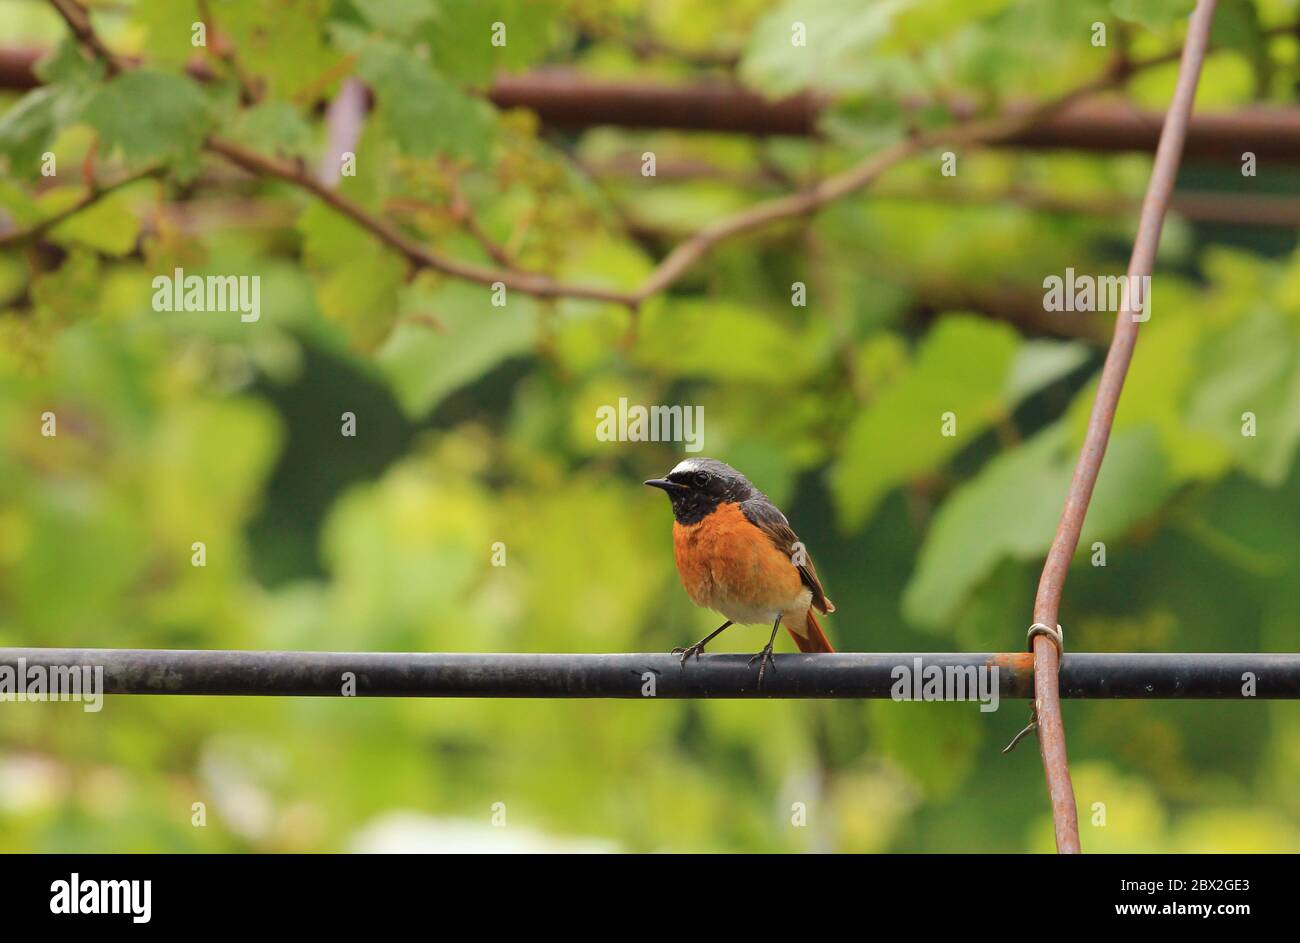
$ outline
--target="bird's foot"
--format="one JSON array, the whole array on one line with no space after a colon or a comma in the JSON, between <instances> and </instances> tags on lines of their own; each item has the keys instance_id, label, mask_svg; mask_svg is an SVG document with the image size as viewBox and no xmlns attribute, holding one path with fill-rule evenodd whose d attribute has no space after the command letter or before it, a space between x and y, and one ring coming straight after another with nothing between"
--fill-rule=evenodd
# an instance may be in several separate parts
<instances>
[{"instance_id":1,"label":"bird's foot","mask_svg":"<svg viewBox=\"0 0 1300 943\"><path fill-rule=\"evenodd\" d=\"M680 656L680 664L684 667L688 659L693 656L697 658L706 650L703 642L699 642L685 648L678 647L671 650L670 654Z\"/></svg>"},{"instance_id":2,"label":"bird's foot","mask_svg":"<svg viewBox=\"0 0 1300 943\"><path fill-rule=\"evenodd\" d=\"M773 660L773 645L769 643L761 651L750 658L749 665L752 666L755 661L759 661L759 670L757 682L757 687L761 689L765 673L770 664L775 671Z\"/></svg>"}]
</instances>

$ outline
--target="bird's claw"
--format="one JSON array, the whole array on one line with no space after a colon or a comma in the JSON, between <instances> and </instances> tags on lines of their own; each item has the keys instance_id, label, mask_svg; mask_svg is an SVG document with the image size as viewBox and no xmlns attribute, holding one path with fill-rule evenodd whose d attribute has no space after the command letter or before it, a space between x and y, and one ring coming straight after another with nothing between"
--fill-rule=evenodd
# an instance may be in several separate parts
<instances>
[{"instance_id":1,"label":"bird's claw","mask_svg":"<svg viewBox=\"0 0 1300 943\"><path fill-rule=\"evenodd\" d=\"M755 661L759 661L760 665L757 682L757 687L761 688L767 668L770 664L775 672L775 666L773 660L773 646L770 644L763 648L760 652L751 657L748 664L752 666Z\"/></svg>"},{"instance_id":2,"label":"bird's claw","mask_svg":"<svg viewBox=\"0 0 1300 943\"><path fill-rule=\"evenodd\" d=\"M691 646L683 648L679 647L671 650L670 654L680 656L680 663L683 668L690 657L694 656L698 659L705 650L703 644L697 643Z\"/></svg>"}]
</instances>

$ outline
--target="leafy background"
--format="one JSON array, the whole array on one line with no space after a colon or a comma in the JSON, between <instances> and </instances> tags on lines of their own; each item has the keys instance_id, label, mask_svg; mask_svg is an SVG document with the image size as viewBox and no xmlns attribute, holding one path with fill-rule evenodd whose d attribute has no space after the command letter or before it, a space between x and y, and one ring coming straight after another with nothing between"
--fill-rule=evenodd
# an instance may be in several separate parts
<instances>
[{"instance_id":1,"label":"leafy background","mask_svg":"<svg viewBox=\"0 0 1300 943\"><path fill-rule=\"evenodd\" d=\"M440 253L492 265L454 210L458 193L483 231L524 269L632 290L677 239L726 213L838 169L902 135L913 118L897 102L969 96L984 111L1029 94L1057 94L1098 74L1110 53L1088 42L1099 19L1139 57L1176 47L1189 4L1178 0L793 2L434 0L211 1L211 16L265 96L246 104L227 62L204 84L185 76L196 5L176 0L95 3L93 20L110 47L143 63L114 79L78 52L51 9L30 0L0 0L4 42L46 48L40 89L0 97L0 232L29 226L77 202L88 160L101 182L156 169L0 257L0 645L504 652L665 650L702 636L717 620L689 605L672 571L667 504L639 483L680 460L679 445L597 441L595 407L619 400L704 406L707 453L736 464L782 505L812 552L839 608L827 630L843 650L1015 650L1022 646L1038 569L1056 523L1103 357L1107 317L1059 313L1047 331L1015 328L993 297L1040 298L1046 274L1123 271L1136 213L1049 214L1010 197L1017 187L1084 201L1143 192L1150 155L963 151L954 179L927 153L821 214L730 241L634 317L619 305L511 296L500 309L483 286L407 270L401 257L306 193L245 175L200 150L209 132L312 166L326 146L322 103L355 74L375 95L343 192ZM1023 701L990 715L953 704L118 698L94 715L74 704L4 705L0 727L0 850L241 851L462 848L805 851L1050 850L1051 831L1037 751L997 752L1026 719ZM1300 408L1300 268L1294 230L1207 224L1167 221L1153 299L1061 612L1072 649L1083 651L1296 651ZM1064 709L1086 850L1300 850L1300 712L1287 702L1067 702ZM549 64L629 82L736 80L768 96L813 89L829 99L818 140L619 130L547 131L528 111L496 111L480 94L494 75ZM1197 106L1211 111L1295 99L1300 42L1267 29L1296 18L1294 2L1224 2ZM260 275L262 319L151 310L151 278L174 269ZM1294 167L1187 163L1181 186L1280 194L1300 192ZM1136 75L1128 99L1163 109L1176 73L1171 65ZM758 629L724 635L716 650L757 650ZM790 46L791 21L808 24L808 48ZM809 804L808 828L790 826L793 801ZM58 413L58 437L40 436L42 411ZM638 174L645 150L656 152L661 176ZM958 414L957 437L938 435L942 412ZM790 305L791 282L808 284L808 307ZM487 42L494 21L508 24L506 48ZM190 566L193 541L207 543L207 567ZM1241 436L1242 411L1258 415L1258 436ZM342 412L357 414L357 437L340 436ZM507 804L508 828L489 825L495 802ZM1107 566L1089 565L1096 540L1107 542ZM45 151L57 154L57 177L38 172ZM190 825L197 801L209 806L206 828ZM495 541L507 545L507 566L490 565Z\"/></svg>"}]
</instances>

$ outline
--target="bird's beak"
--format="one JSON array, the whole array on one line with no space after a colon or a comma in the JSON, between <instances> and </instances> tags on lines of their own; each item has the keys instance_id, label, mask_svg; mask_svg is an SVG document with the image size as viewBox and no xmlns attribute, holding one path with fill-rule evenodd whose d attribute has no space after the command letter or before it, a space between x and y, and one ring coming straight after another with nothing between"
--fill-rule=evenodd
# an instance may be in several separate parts
<instances>
[{"instance_id":1,"label":"bird's beak","mask_svg":"<svg viewBox=\"0 0 1300 943\"><path fill-rule=\"evenodd\" d=\"M661 489L667 492L688 490L687 486L665 479L651 479L644 482L645 485Z\"/></svg>"}]
</instances>

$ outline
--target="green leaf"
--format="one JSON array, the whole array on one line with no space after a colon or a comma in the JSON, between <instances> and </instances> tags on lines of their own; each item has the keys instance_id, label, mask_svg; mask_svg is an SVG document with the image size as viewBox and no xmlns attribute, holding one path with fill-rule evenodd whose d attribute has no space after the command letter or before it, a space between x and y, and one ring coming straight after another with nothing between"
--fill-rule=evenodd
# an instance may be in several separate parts
<instances>
[{"instance_id":1,"label":"green leaf","mask_svg":"<svg viewBox=\"0 0 1300 943\"><path fill-rule=\"evenodd\" d=\"M403 409L414 418L426 415L449 393L471 381L509 357L531 350L536 332L535 303L521 293L508 293L505 306L492 306L492 288L456 281L431 289L416 285L403 292L401 307L403 318L377 356L379 365L388 378Z\"/></svg>"},{"instance_id":2,"label":"green leaf","mask_svg":"<svg viewBox=\"0 0 1300 943\"><path fill-rule=\"evenodd\" d=\"M327 43L323 25L330 22L331 8L341 8L347 5L326 0L244 0L210 3L218 32L228 37L237 53L242 71L262 82L270 98L302 100L329 95L342 76L338 73L339 53ZM149 37L145 47L153 60L179 68L195 51L190 45L193 25L198 19L194 3L175 0L140 0L133 17L143 21ZM215 71L227 85L233 85L234 77L225 63L214 63Z\"/></svg>"},{"instance_id":3,"label":"green leaf","mask_svg":"<svg viewBox=\"0 0 1300 943\"><path fill-rule=\"evenodd\" d=\"M61 91L53 86L33 89L0 117L0 153L8 156L15 174L27 174L35 171L42 153L47 150L56 130L56 109Z\"/></svg>"},{"instance_id":4,"label":"green leaf","mask_svg":"<svg viewBox=\"0 0 1300 943\"><path fill-rule=\"evenodd\" d=\"M303 236L303 256L306 264L316 277L318 305L323 316L343 328L354 347L363 350L375 350L389 335L397 315L398 295L406 270L405 260L347 218L317 201L303 212L297 227Z\"/></svg>"},{"instance_id":5,"label":"green leaf","mask_svg":"<svg viewBox=\"0 0 1300 943\"><path fill-rule=\"evenodd\" d=\"M638 224L651 230L672 233L690 233L717 219L745 208L752 198L732 185L723 182L697 181L682 183L660 182L654 178L638 178L621 188L621 194L628 207L628 213Z\"/></svg>"},{"instance_id":6,"label":"green leaf","mask_svg":"<svg viewBox=\"0 0 1300 943\"><path fill-rule=\"evenodd\" d=\"M159 160L175 161L191 167L210 125L207 99L196 83L186 77L145 70L136 70L119 75L102 88L88 103L83 118L98 132L107 151L119 149L128 166L140 167Z\"/></svg>"},{"instance_id":7,"label":"green leaf","mask_svg":"<svg viewBox=\"0 0 1300 943\"><path fill-rule=\"evenodd\" d=\"M11 168L16 175L35 174L43 153L49 150L58 132L63 128L80 120L83 109L103 71L102 63L84 57L74 42L64 41L49 55L38 62L34 70L46 84L30 91L0 117L0 153L9 155Z\"/></svg>"},{"instance_id":8,"label":"green leaf","mask_svg":"<svg viewBox=\"0 0 1300 943\"><path fill-rule=\"evenodd\" d=\"M1017 0L924 0L910 4L895 17L885 48L898 49L933 47L977 20L988 20L1018 5ZM993 29L1000 28L1002 24L996 24Z\"/></svg>"},{"instance_id":9,"label":"green leaf","mask_svg":"<svg viewBox=\"0 0 1300 943\"><path fill-rule=\"evenodd\" d=\"M320 201L310 203L299 218L297 228L303 239L303 257L309 267L313 268L345 264L348 259L365 250L366 246L374 242L376 237L361 228L353 221Z\"/></svg>"},{"instance_id":10,"label":"green leaf","mask_svg":"<svg viewBox=\"0 0 1300 943\"><path fill-rule=\"evenodd\" d=\"M200 21L197 0L135 0L128 9L132 30L143 35L143 47L149 51L148 61L155 67L179 71L196 50L192 43L194 24ZM217 1L211 12L217 17L222 31L228 33L232 28L232 16L238 11L254 5L248 3L234 4ZM282 30L279 39L285 39Z\"/></svg>"},{"instance_id":11,"label":"green leaf","mask_svg":"<svg viewBox=\"0 0 1300 943\"><path fill-rule=\"evenodd\" d=\"M1262 311L1205 339L1198 354L1199 372L1188 403L1188 426L1211 433L1224 444L1238 465L1267 484L1278 485L1285 479L1291 467L1300 438L1300 339L1291 325L1274 311ZM1243 433L1247 412L1255 418L1254 436Z\"/></svg>"},{"instance_id":12,"label":"green leaf","mask_svg":"<svg viewBox=\"0 0 1300 943\"><path fill-rule=\"evenodd\" d=\"M443 74L461 81L477 85L485 84L496 71L520 69L540 60L549 46L557 5L526 0L439 0L437 18L423 29L421 36L430 46L434 66ZM504 45L493 45L494 26L498 22L504 27Z\"/></svg>"},{"instance_id":13,"label":"green leaf","mask_svg":"<svg viewBox=\"0 0 1300 943\"><path fill-rule=\"evenodd\" d=\"M1140 24L1153 31L1163 31L1178 21L1186 19L1195 5L1195 0L1112 0L1111 6L1114 12L1119 18Z\"/></svg>"},{"instance_id":14,"label":"green leaf","mask_svg":"<svg viewBox=\"0 0 1300 943\"><path fill-rule=\"evenodd\" d=\"M657 308L644 311L633 356L637 363L671 376L755 381L768 385L784 385L794 382L807 373L811 344L770 317L762 315L749 306L725 301L673 301Z\"/></svg>"},{"instance_id":15,"label":"green leaf","mask_svg":"<svg viewBox=\"0 0 1300 943\"><path fill-rule=\"evenodd\" d=\"M1268 41L1261 24L1259 8L1249 0L1225 0L1217 5L1211 31L1210 43L1215 49L1230 48L1238 49L1255 63L1266 68L1266 50Z\"/></svg>"},{"instance_id":16,"label":"green leaf","mask_svg":"<svg viewBox=\"0 0 1300 943\"><path fill-rule=\"evenodd\" d=\"M361 54L359 72L375 89L379 105L379 113L390 134L405 152L417 156L430 156L443 153L480 161L486 160L489 137L493 127L489 107L462 92L407 50L395 44L384 42L367 46Z\"/></svg>"},{"instance_id":17,"label":"green leaf","mask_svg":"<svg viewBox=\"0 0 1300 943\"><path fill-rule=\"evenodd\" d=\"M311 128L298 109L289 103L281 100L270 100L250 109L240 111L231 131L231 136L261 152L293 157L308 157L312 148L312 135Z\"/></svg>"},{"instance_id":18,"label":"green leaf","mask_svg":"<svg viewBox=\"0 0 1300 943\"><path fill-rule=\"evenodd\" d=\"M435 16L439 7L431 0L352 0L352 4L366 21L376 28L399 36L403 36Z\"/></svg>"},{"instance_id":19,"label":"green leaf","mask_svg":"<svg viewBox=\"0 0 1300 943\"><path fill-rule=\"evenodd\" d=\"M92 252L74 247L56 270L42 273L31 281L31 293L40 321L61 326L94 318L102 309L103 269L97 256Z\"/></svg>"},{"instance_id":20,"label":"green leaf","mask_svg":"<svg viewBox=\"0 0 1300 943\"><path fill-rule=\"evenodd\" d=\"M105 73L106 67L100 59L89 56L82 52L77 42L70 37L60 42L50 54L39 61L34 68L35 73L46 84L61 84L87 86L99 82Z\"/></svg>"},{"instance_id":21,"label":"green leaf","mask_svg":"<svg viewBox=\"0 0 1300 943\"><path fill-rule=\"evenodd\" d=\"M140 222L132 208L130 200L120 191L106 196L51 229L49 233L51 240L61 245L81 245L111 256L121 257L133 250L140 232Z\"/></svg>"},{"instance_id":22,"label":"green leaf","mask_svg":"<svg viewBox=\"0 0 1300 943\"><path fill-rule=\"evenodd\" d=\"M40 208L40 204L12 179L0 178L0 209L9 225L15 228L25 227L37 222L45 215Z\"/></svg>"},{"instance_id":23,"label":"green leaf","mask_svg":"<svg viewBox=\"0 0 1300 943\"><path fill-rule=\"evenodd\" d=\"M908 7L908 0L884 0L866 5L854 0L788 0L756 23L739 70L744 81L769 96L783 96L810 89L836 94L871 91L886 83L896 90L919 90L920 76L916 66L907 55L889 56L880 54L879 47L889 33L896 16ZM804 27L805 44L795 44L796 23Z\"/></svg>"},{"instance_id":24,"label":"green leaf","mask_svg":"<svg viewBox=\"0 0 1300 943\"><path fill-rule=\"evenodd\" d=\"M46 85L30 91L0 117L0 154L9 154L12 169L17 174L35 173L41 154L48 150L59 130L78 121L85 103L103 73L103 63L84 57L73 40L65 40L55 47L54 51L36 64L34 70Z\"/></svg>"},{"instance_id":25,"label":"green leaf","mask_svg":"<svg viewBox=\"0 0 1300 943\"><path fill-rule=\"evenodd\" d=\"M935 628L952 619L974 589L1006 558L1025 560L1042 556L1052 542L1077 457L1064 423L1057 422L1020 447L995 457L974 480L955 491L942 505L931 526L902 600L904 614L917 625ZM1081 544L1086 550L1092 541L1120 535L1162 503L1173 487L1155 430L1129 429L1112 437L1082 531Z\"/></svg>"},{"instance_id":26,"label":"green leaf","mask_svg":"<svg viewBox=\"0 0 1300 943\"><path fill-rule=\"evenodd\" d=\"M1024 342L1014 360L1008 380L1008 395L1014 401L1018 401L1067 375L1088 361L1090 353L1087 345L1078 341L1061 342L1041 339Z\"/></svg>"},{"instance_id":27,"label":"green leaf","mask_svg":"<svg viewBox=\"0 0 1300 943\"><path fill-rule=\"evenodd\" d=\"M1198 382L1197 355L1207 331L1208 317L1183 317L1161 313L1185 310L1178 305L1187 305L1172 287L1164 293L1173 297L1160 302L1150 322L1144 324L1114 420L1114 430L1151 427L1159 432L1162 450L1169 459L1171 474L1184 481L1216 477L1228 467L1229 457L1221 439L1187 423L1184 406L1191 388ZM1078 392L1066 415L1075 443L1082 442L1096 392L1096 378Z\"/></svg>"},{"instance_id":28,"label":"green leaf","mask_svg":"<svg viewBox=\"0 0 1300 943\"><path fill-rule=\"evenodd\" d=\"M318 284L317 299L322 315L345 329L353 346L363 351L372 351L389 336L396 317L397 298L406 270L406 263L400 256L375 244L371 244L347 261L329 270Z\"/></svg>"},{"instance_id":29,"label":"green leaf","mask_svg":"<svg viewBox=\"0 0 1300 943\"><path fill-rule=\"evenodd\" d=\"M843 520L850 528L862 524L889 490L916 475L937 469L999 415L1006 411L1011 401L1007 391L1018 342L1013 328L972 316L949 316L942 319L922 342L916 360L897 382L883 390L855 419L845 435L843 451L832 472L831 484ZM955 435L942 435L943 415L950 412L955 415Z\"/></svg>"}]
</instances>

